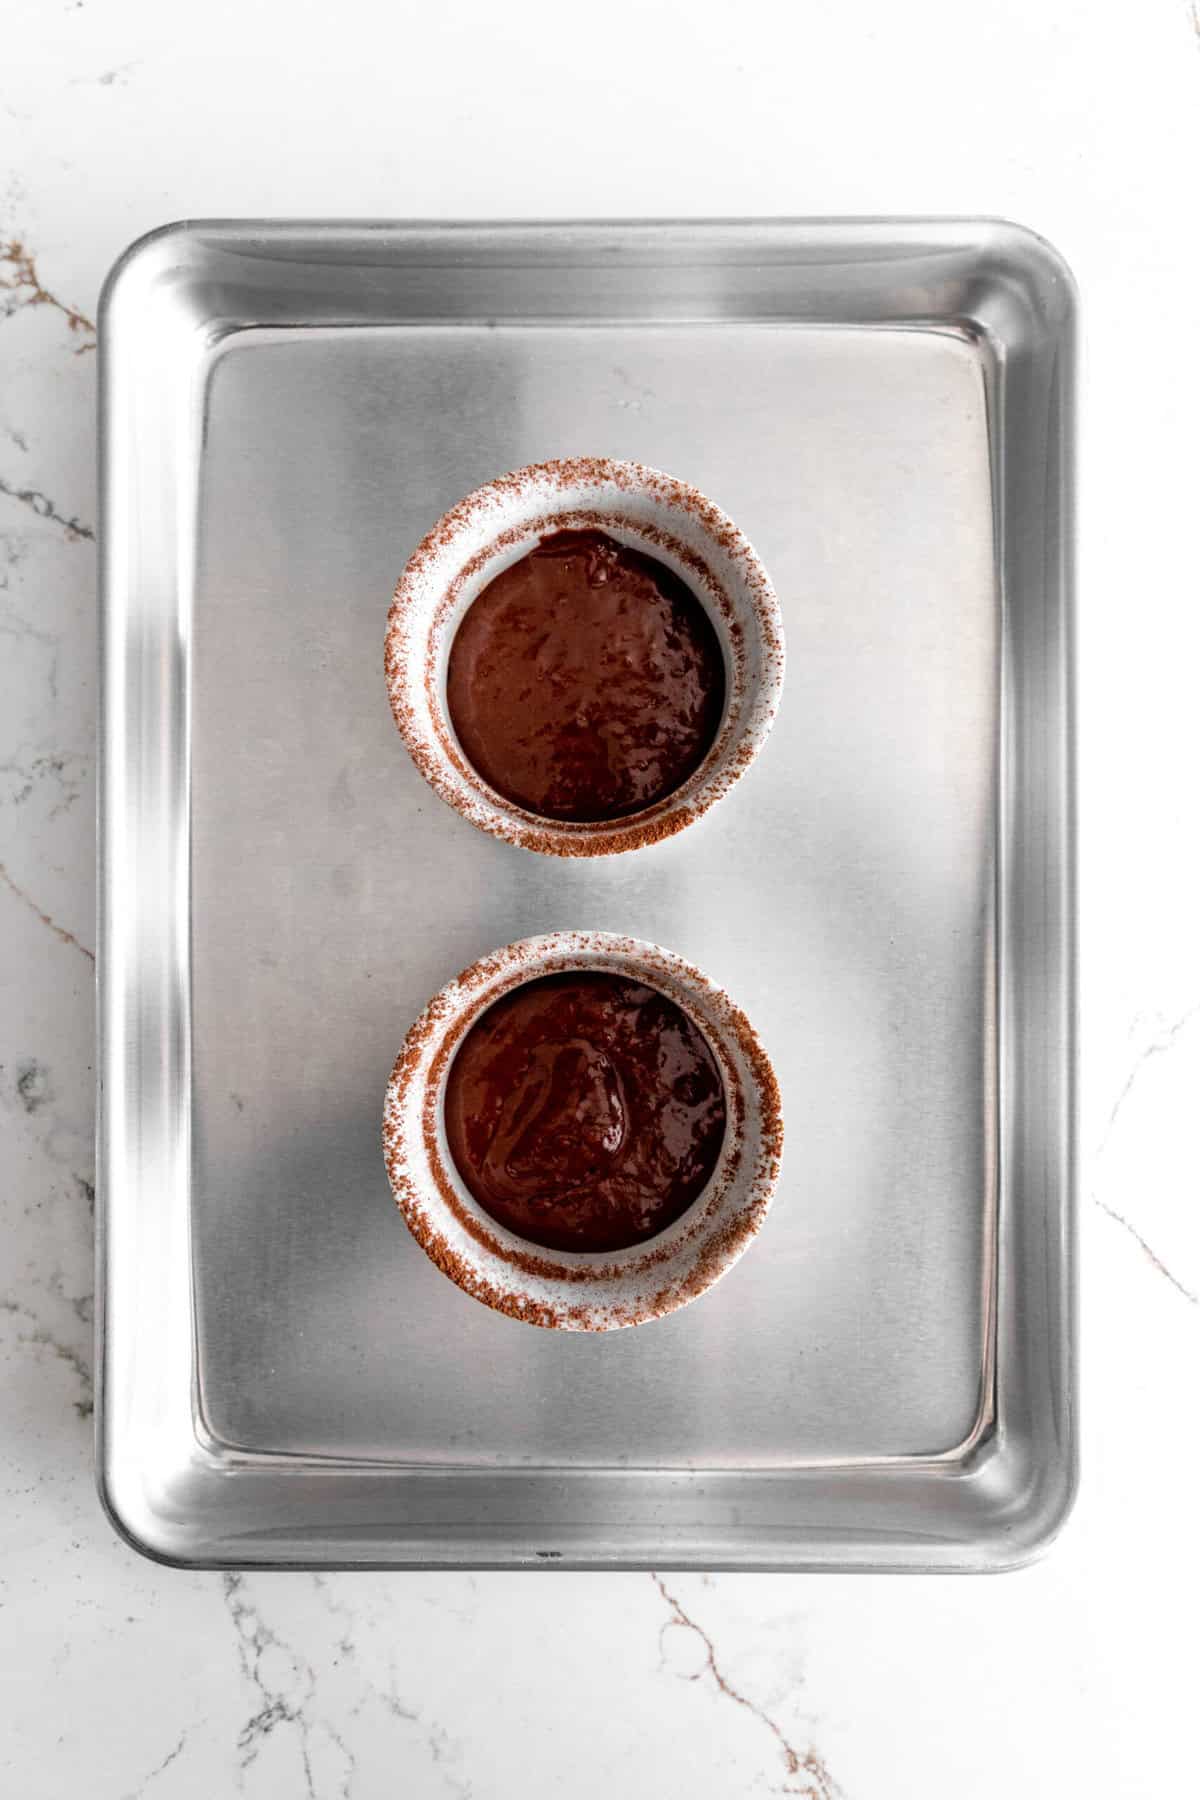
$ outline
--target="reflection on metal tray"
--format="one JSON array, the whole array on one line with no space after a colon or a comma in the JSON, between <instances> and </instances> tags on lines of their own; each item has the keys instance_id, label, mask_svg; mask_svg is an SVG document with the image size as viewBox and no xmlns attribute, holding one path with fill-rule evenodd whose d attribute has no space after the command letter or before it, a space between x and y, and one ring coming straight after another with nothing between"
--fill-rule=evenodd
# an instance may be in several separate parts
<instances>
[{"instance_id":1,"label":"reflection on metal tray","mask_svg":"<svg viewBox=\"0 0 1200 1800\"><path fill-rule=\"evenodd\" d=\"M117 267L102 308L105 635L100 1490L119 1525L147 1552L184 1563L989 1568L1023 1560L1048 1538L1068 1507L1074 1476L1069 556L1073 292L1055 253L1019 228L980 221L543 226L187 225L147 238ZM506 940L570 925L623 931L676 949L728 988L756 1022L782 1083L788 1140L781 1186L763 1236L719 1288L668 1320L602 1338L535 1331L468 1301L426 1260L395 1214L378 1146L383 1089L405 1027L450 974ZM789 662L780 716L764 753L727 803L679 838L635 854L577 864L486 838L437 800L408 759L388 711L381 665L386 606L411 548L450 503L497 472L573 452L639 459L696 484L734 516L766 562L783 604Z\"/></svg>"}]
</instances>

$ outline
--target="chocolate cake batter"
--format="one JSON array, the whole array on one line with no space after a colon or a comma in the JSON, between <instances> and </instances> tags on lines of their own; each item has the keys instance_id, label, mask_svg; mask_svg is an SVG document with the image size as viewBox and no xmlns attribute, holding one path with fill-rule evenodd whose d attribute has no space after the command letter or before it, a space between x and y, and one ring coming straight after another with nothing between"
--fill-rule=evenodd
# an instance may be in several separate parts
<instances>
[{"instance_id":1,"label":"chocolate cake batter","mask_svg":"<svg viewBox=\"0 0 1200 1800\"><path fill-rule=\"evenodd\" d=\"M599 971L546 976L519 986L488 1009L467 1033L449 1069L444 1108L448 1144L459 1173L476 1200L499 1223L529 1242L559 1250L614 1251L642 1242L671 1225L702 1192L719 1158L727 1122L724 1089L715 1059L700 1031L674 1002L648 985Z\"/></svg>"},{"instance_id":2,"label":"chocolate cake batter","mask_svg":"<svg viewBox=\"0 0 1200 1800\"><path fill-rule=\"evenodd\" d=\"M719 729L725 701L725 667L716 631L699 600L679 577L652 556L620 545L598 529L555 532L493 580L471 604L451 643L446 701L465 756L497 793L540 817L585 822L612 820L639 812L676 790L702 762Z\"/></svg>"}]
</instances>

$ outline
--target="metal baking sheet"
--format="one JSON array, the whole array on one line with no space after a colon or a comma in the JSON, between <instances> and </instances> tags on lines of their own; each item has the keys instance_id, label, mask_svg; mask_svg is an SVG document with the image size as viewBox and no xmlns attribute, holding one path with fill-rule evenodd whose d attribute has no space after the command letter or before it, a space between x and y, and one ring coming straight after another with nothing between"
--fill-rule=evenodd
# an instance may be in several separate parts
<instances>
[{"instance_id":1,"label":"metal baking sheet","mask_svg":"<svg viewBox=\"0 0 1200 1800\"><path fill-rule=\"evenodd\" d=\"M1027 231L987 221L539 226L189 224L144 239L119 263L103 298L104 695L99 1482L113 1520L147 1553L185 1564L995 1568L1026 1560L1058 1527L1074 1487L1069 556L1073 287L1058 257ZM726 986L757 1024L782 1082L788 1143L781 1185L764 1235L714 1292L666 1321L600 1338L538 1332L471 1303L426 1260L395 1214L379 1150L381 1097L400 1038L429 995L483 951L530 933L575 926L624 931L682 952ZM765 752L728 802L678 839L633 855L578 863L535 856L482 835L435 798L409 760L389 715L381 664L386 605L409 552L446 507L497 472L566 453L636 458L695 483L735 517L767 563L784 608L789 663L781 713Z\"/></svg>"}]
</instances>

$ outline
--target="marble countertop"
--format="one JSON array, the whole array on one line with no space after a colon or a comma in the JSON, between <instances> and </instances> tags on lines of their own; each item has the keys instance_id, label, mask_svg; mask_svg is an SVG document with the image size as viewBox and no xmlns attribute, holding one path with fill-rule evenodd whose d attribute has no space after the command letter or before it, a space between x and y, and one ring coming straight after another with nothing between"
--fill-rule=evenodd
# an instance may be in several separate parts
<instances>
[{"instance_id":1,"label":"marble countertop","mask_svg":"<svg viewBox=\"0 0 1200 1800\"><path fill-rule=\"evenodd\" d=\"M356 0L336 11L294 6L160 8L145 0L12 0L0 66L0 1462L0 1780L19 1800L206 1796L547 1795L796 1793L814 1800L1044 1800L1182 1795L1193 1769L1196 1439L1193 1422L1200 1342L1200 1153L1190 1127L1200 1091L1200 856L1197 847L1196 360L1186 335L1200 286L1193 180L1200 163L1200 19L1184 0L1013 0L992 9L928 0L897 6L613 0L600 16L548 3L409 10ZM597 216L918 212L1002 213L1042 230L1074 265L1083 300L1081 600L1083 1483L1075 1516L1043 1562L1003 1578L181 1574L139 1560L102 1518L91 1481L95 671L95 300L107 266L130 239L168 218L204 215Z\"/></svg>"}]
</instances>

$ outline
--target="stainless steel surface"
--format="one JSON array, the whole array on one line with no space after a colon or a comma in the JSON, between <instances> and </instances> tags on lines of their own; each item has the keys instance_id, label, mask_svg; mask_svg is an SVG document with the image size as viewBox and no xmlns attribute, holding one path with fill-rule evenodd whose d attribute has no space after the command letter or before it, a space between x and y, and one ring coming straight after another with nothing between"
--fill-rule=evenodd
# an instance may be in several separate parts
<instances>
[{"instance_id":1,"label":"stainless steel surface","mask_svg":"<svg viewBox=\"0 0 1200 1800\"><path fill-rule=\"evenodd\" d=\"M145 241L114 274L103 307L105 651L100 1481L113 1516L150 1553L189 1562L995 1567L1022 1560L1053 1533L1074 1478L1069 600L1072 289L1055 254L1018 228L986 223L823 223L545 227L189 225ZM600 1339L534 1331L470 1303L427 1262L395 1216L379 1151L382 1093L404 1029L446 977L502 941L569 925L625 931L680 951L729 988L758 1025L783 1085L788 1151L764 1236L717 1289L672 1319ZM573 452L637 458L694 482L733 515L761 553L783 605L789 655L783 706L767 749L723 809L669 844L592 864L536 857L483 836L435 799L408 759L388 713L381 664L386 604L411 547L449 503L505 468Z\"/></svg>"}]
</instances>

